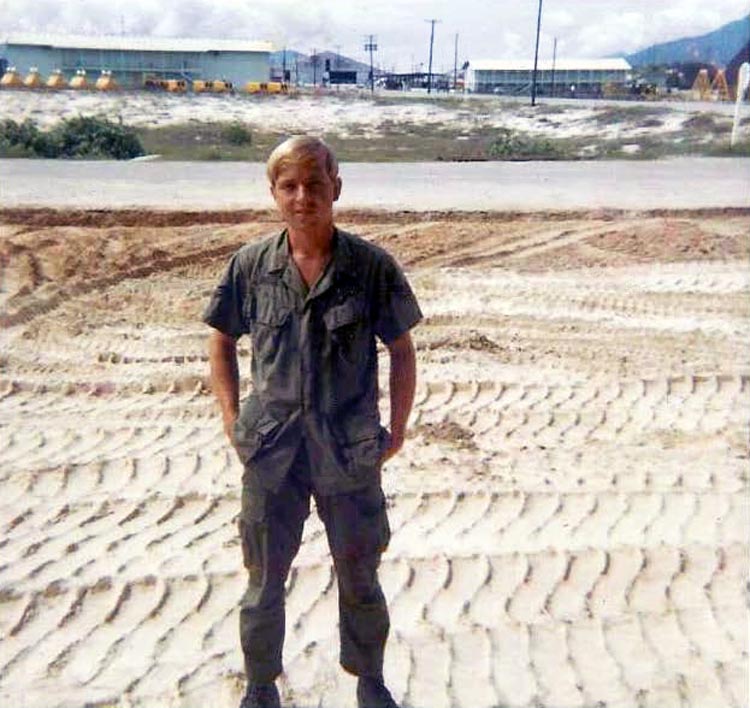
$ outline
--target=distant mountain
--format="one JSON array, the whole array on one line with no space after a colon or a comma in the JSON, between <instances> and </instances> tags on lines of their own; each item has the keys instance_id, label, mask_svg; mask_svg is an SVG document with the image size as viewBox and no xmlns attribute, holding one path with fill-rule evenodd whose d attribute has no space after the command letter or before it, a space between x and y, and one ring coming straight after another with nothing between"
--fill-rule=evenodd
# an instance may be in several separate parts
<instances>
[{"instance_id":1,"label":"distant mountain","mask_svg":"<svg viewBox=\"0 0 750 708\"><path fill-rule=\"evenodd\" d=\"M700 36L681 39L654 45L624 57L634 68L650 65L662 65L691 62L699 62L724 67L746 46L750 43L750 15L741 19L727 24L714 31Z\"/></svg>"}]
</instances>

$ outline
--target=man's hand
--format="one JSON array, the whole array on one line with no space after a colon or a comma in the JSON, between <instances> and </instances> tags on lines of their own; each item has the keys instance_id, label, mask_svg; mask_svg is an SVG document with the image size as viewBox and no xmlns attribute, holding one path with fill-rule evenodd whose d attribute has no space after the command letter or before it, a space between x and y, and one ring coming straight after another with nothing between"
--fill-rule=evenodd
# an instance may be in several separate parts
<instances>
[{"instance_id":1,"label":"man's hand","mask_svg":"<svg viewBox=\"0 0 750 708\"><path fill-rule=\"evenodd\" d=\"M234 446L235 442L234 435L234 426L237 419L236 415L229 418L225 417L223 423L224 431L230 443Z\"/></svg>"},{"instance_id":2,"label":"man's hand","mask_svg":"<svg viewBox=\"0 0 750 708\"><path fill-rule=\"evenodd\" d=\"M398 453L403 446L405 437L406 426L413 403L416 385L416 357L411 335L407 332L387 345L390 356L390 369L389 386L391 419L390 423L391 443L384 453L381 464L385 462Z\"/></svg>"},{"instance_id":3,"label":"man's hand","mask_svg":"<svg viewBox=\"0 0 750 708\"><path fill-rule=\"evenodd\" d=\"M397 454L403 446L404 442L404 438L403 434L397 438L391 434L389 446L384 452L380 463L381 465Z\"/></svg>"},{"instance_id":4,"label":"man's hand","mask_svg":"<svg viewBox=\"0 0 750 708\"><path fill-rule=\"evenodd\" d=\"M239 404L239 381L236 342L234 338L217 330L212 330L209 341L209 356L212 390L220 406L224 431L230 442L234 445L234 424L238 416Z\"/></svg>"}]
</instances>

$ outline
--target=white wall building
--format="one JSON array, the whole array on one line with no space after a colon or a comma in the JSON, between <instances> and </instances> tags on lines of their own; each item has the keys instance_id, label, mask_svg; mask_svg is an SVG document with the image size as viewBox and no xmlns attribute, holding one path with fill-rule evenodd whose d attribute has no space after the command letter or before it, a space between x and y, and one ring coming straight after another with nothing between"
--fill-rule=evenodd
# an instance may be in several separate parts
<instances>
[{"instance_id":1,"label":"white wall building","mask_svg":"<svg viewBox=\"0 0 750 708\"><path fill-rule=\"evenodd\" d=\"M604 85L611 84L622 86L631 80L631 66L624 58L610 58L608 59L569 59L539 60L537 70L537 94L550 96L593 95L601 95ZM493 93L509 95L530 95L533 77L534 60L479 60L470 62L466 74L465 85L467 90L476 93Z\"/></svg>"}]
</instances>

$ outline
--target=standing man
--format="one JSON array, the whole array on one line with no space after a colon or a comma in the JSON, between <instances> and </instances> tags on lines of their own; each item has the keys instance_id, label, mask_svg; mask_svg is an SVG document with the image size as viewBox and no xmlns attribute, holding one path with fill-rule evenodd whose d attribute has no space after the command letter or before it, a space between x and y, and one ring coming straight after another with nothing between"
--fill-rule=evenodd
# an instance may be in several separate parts
<instances>
[{"instance_id":1,"label":"standing man","mask_svg":"<svg viewBox=\"0 0 750 708\"><path fill-rule=\"evenodd\" d=\"M241 248L231 259L203 318L213 329L209 344L212 387L220 406L225 431L245 466L239 526L248 584L240 605L240 635L248 683L240 708L273 708L281 706L275 680L282 672L282 648L285 628L284 585L300 544L311 495L325 527L338 581L340 644L340 662L346 671L358 676L357 699L359 708L397 708L383 681L383 656L390 620L376 571L390 535L380 476L381 465L401 449L414 396L416 376L415 353L409 331L421 318L420 308L399 266L384 250L334 226L333 205L342 191L336 158L324 141L308 137L293 137L274 149L267 163L270 190L287 227L279 234ZM377 339L386 346L390 359L390 430L379 424ZM244 333L252 338L252 392L240 406L236 341Z\"/></svg>"}]
</instances>

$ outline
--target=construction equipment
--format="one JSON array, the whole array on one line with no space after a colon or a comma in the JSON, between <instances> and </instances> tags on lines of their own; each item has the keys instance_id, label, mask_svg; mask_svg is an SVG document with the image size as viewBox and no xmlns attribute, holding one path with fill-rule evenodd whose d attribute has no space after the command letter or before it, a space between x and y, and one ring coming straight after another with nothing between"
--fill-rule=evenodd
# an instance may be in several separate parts
<instances>
[{"instance_id":1,"label":"construction equipment","mask_svg":"<svg viewBox=\"0 0 750 708\"><path fill-rule=\"evenodd\" d=\"M232 82L221 80L194 80L192 83L193 92L198 93L229 93L233 92L233 86Z\"/></svg>"},{"instance_id":2,"label":"construction equipment","mask_svg":"<svg viewBox=\"0 0 750 708\"><path fill-rule=\"evenodd\" d=\"M250 81L244 85L244 91L249 94L277 94L288 93L288 85L284 82L260 82Z\"/></svg>"},{"instance_id":3,"label":"construction equipment","mask_svg":"<svg viewBox=\"0 0 750 708\"><path fill-rule=\"evenodd\" d=\"M0 87L5 88L18 88L23 87L24 83L16 67L9 67L0 80Z\"/></svg>"},{"instance_id":4,"label":"construction equipment","mask_svg":"<svg viewBox=\"0 0 750 708\"><path fill-rule=\"evenodd\" d=\"M96 79L95 88L102 91L115 91L121 89L112 75L112 72L108 70L102 70L100 76Z\"/></svg>"},{"instance_id":5,"label":"construction equipment","mask_svg":"<svg viewBox=\"0 0 750 708\"><path fill-rule=\"evenodd\" d=\"M711 86L711 93L720 101L730 101L730 93L725 74L725 69L718 69Z\"/></svg>"},{"instance_id":6,"label":"construction equipment","mask_svg":"<svg viewBox=\"0 0 750 708\"><path fill-rule=\"evenodd\" d=\"M167 92L174 93L185 93L187 90L187 82L183 79L168 79L161 82L163 87Z\"/></svg>"},{"instance_id":7,"label":"construction equipment","mask_svg":"<svg viewBox=\"0 0 750 708\"><path fill-rule=\"evenodd\" d=\"M66 80L60 69L55 69L50 75L45 83L45 87L49 89L64 89L67 85Z\"/></svg>"},{"instance_id":8,"label":"construction equipment","mask_svg":"<svg viewBox=\"0 0 750 708\"><path fill-rule=\"evenodd\" d=\"M24 79L23 83L26 88L38 88L42 87L43 83L37 67L32 67L29 72Z\"/></svg>"},{"instance_id":9,"label":"construction equipment","mask_svg":"<svg viewBox=\"0 0 750 708\"><path fill-rule=\"evenodd\" d=\"M72 77L69 83L69 87L74 89L83 90L89 89L90 87L89 83L86 77L86 71L83 69L78 69L75 76Z\"/></svg>"},{"instance_id":10,"label":"construction equipment","mask_svg":"<svg viewBox=\"0 0 750 708\"><path fill-rule=\"evenodd\" d=\"M709 100L711 96L711 83L709 79L708 70L702 67L699 71L692 87L693 94L697 100Z\"/></svg>"}]
</instances>

